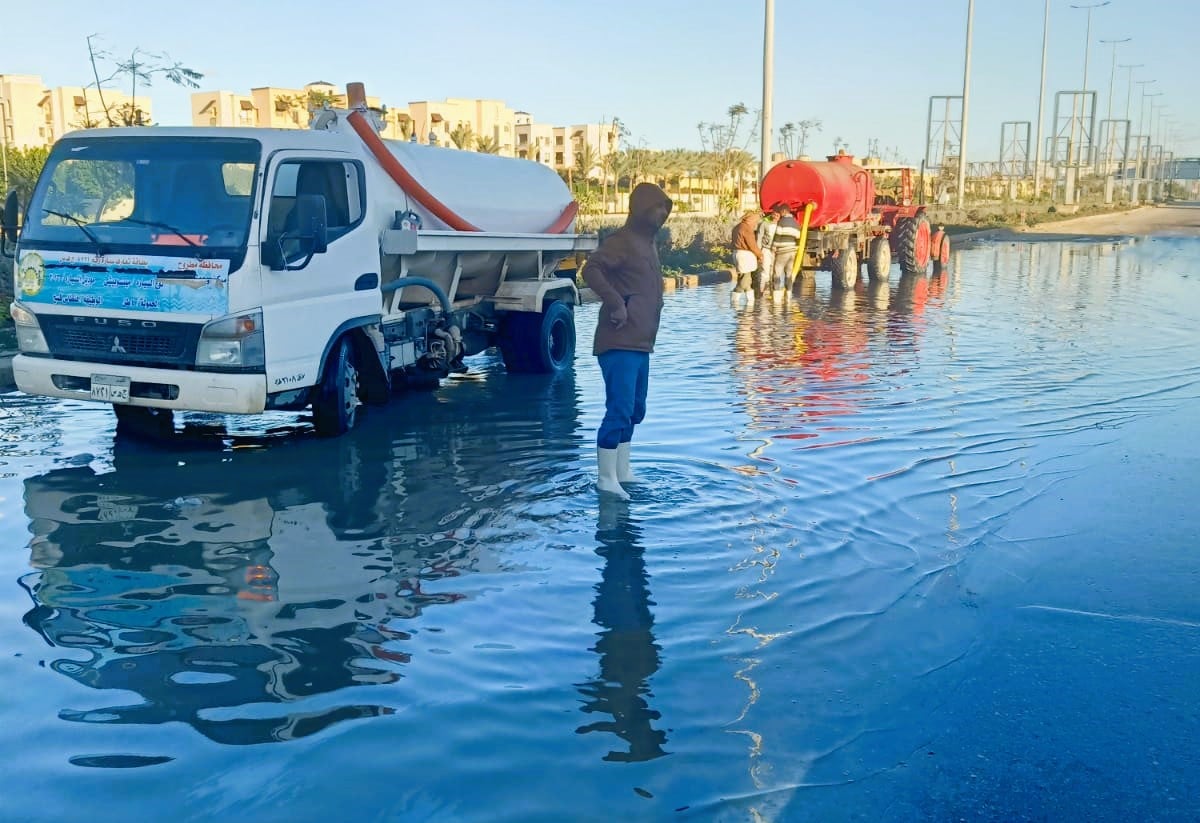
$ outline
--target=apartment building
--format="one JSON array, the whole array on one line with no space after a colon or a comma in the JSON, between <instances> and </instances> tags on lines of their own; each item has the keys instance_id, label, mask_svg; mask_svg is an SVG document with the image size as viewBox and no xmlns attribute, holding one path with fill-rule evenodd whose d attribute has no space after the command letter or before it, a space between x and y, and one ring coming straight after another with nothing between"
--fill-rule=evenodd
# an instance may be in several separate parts
<instances>
[{"instance_id":1,"label":"apartment building","mask_svg":"<svg viewBox=\"0 0 1200 823\"><path fill-rule=\"evenodd\" d=\"M605 156L619 150L617 131L609 124L557 126L535 122L528 112L515 111L500 100L453 98L437 101L413 101L402 107L385 106L378 97L367 97L368 106L385 120L384 137L447 147L492 151L503 156L531 159L560 171L577 170L577 155L589 147L596 164L590 173L598 175ZM307 128L312 112L327 103L335 107L345 107L345 92L322 80L300 88L258 87L245 94L223 91L196 92L192 96L192 125Z\"/></svg>"},{"instance_id":2,"label":"apartment building","mask_svg":"<svg viewBox=\"0 0 1200 823\"><path fill-rule=\"evenodd\" d=\"M102 93L93 88L64 86L47 88L39 75L0 74L0 132L6 147L23 148L48 146L67 133L82 128L151 123L151 101L149 97L140 95L135 99L121 92L105 89Z\"/></svg>"}]
</instances>

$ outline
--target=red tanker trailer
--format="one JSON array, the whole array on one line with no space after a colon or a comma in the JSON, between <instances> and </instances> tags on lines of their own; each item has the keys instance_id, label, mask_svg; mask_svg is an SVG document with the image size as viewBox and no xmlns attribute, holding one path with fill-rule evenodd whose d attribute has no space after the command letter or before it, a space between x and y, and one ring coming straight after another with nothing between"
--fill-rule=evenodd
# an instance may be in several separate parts
<instances>
[{"instance_id":1,"label":"red tanker trailer","mask_svg":"<svg viewBox=\"0 0 1200 823\"><path fill-rule=\"evenodd\" d=\"M767 173L760 188L761 205L765 212L781 201L789 207L802 227L803 254L797 255L797 270L830 270L835 285L851 289L857 280L861 260L866 260L870 279L886 278L894 257L905 274L925 273L932 260L936 271L949 260L949 242L943 231L933 232L924 206L913 203L911 170L905 167L859 166L851 155L840 152L824 161L786 161L773 166ZM900 184L894 195L877 196L876 180L881 173L899 171Z\"/></svg>"}]
</instances>

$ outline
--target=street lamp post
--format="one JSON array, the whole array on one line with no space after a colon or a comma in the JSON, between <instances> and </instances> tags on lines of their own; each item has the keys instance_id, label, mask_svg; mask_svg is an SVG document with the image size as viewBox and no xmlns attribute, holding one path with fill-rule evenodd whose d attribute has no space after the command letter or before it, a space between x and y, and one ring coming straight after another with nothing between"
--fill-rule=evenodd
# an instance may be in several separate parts
<instances>
[{"instance_id":1,"label":"street lamp post","mask_svg":"<svg viewBox=\"0 0 1200 823\"><path fill-rule=\"evenodd\" d=\"M1133 83L1133 69L1144 67L1144 64L1122 64L1117 67L1128 70L1127 85L1127 95L1124 112L1124 117L1127 121L1130 119L1132 87Z\"/></svg>"},{"instance_id":2,"label":"street lamp post","mask_svg":"<svg viewBox=\"0 0 1200 823\"><path fill-rule=\"evenodd\" d=\"M763 180L769 168L772 137L773 68L774 0L765 0L762 97L761 130L761 140L760 147L761 153L759 183Z\"/></svg>"},{"instance_id":3,"label":"street lamp post","mask_svg":"<svg viewBox=\"0 0 1200 823\"><path fill-rule=\"evenodd\" d=\"M966 169L966 156L968 128L969 94L971 47L973 19L974 0L968 0L968 8L966 30L966 42L965 47L960 144L957 188L958 208L962 208L964 204Z\"/></svg>"},{"instance_id":4,"label":"street lamp post","mask_svg":"<svg viewBox=\"0 0 1200 823\"><path fill-rule=\"evenodd\" d=\"M1112 170L1112 158L1114 138L1114 126L1112 108L1115 79L1117 45L1130 42L1132 38L1127 37L1122 39L1098 40L1102 44L1108 44L1112 46L1112 58L1110 72L1110 81L1106 114L1106 118L1108 122L1108 132L1105 136L1104 175L1108 176Z\"/></svg>"},{"instance_id":5,"label":"street lamp post","mask_svg":"<svg viewBox=\"0 0 1200 823\"><path fill-rule=\"evenodd\" d=\"M1112 0L1103 0L1103 2L1094 2L1090 4L1078 5L1072 4L1071 8L1081 8L1087 12L1087 25L1084 36L1084 85L1080 85L1080 91L1084 92L1085 96L1080 98L1079 104L1080 108L1079 118L1080 132L1081 132L1085 114L1084 110L1087 92L1087 62L1092 52L1092 12L1109 5ZM1072 124L1070 124L1070 133L1072 133L1072 142L1074 142L1075 130L1074 113L1076 108L1072 105ZM1084 166L1084 158L1080 150L1079 166ZM1067 153L1067 163L1070 164L1070 149ZM1084 136L1080 133L1079 142L1084 142ZM1068 202L1074 202L1074 191L1071 198ZM1091 143L1091 136L1088 136L1088 143Z\"/></svg>"},{"instance_id":6,"label":"street lamp post","mask_svg":"<svg viewBox=\"0 0 1200 823\"><path fill-rule=\"evenodd\" d=\"M7 157L8 143L9 115L10 105L7 100L0 99L0 157L2 157L3 179L3 188L0 193L6 196L9 188L9 181Z\"/></svg>"},{"instance_id":7,"label":"street lamp post","mask_svg":"<svg viewBox=\"0 0 1200 823\"><path fill-rule=\"evenodd\" d=\"M1039 197L1043 174L1042 163L1044 107L1047 61L1050 0L1045 0L1043 31L1041 77L1038 101L1038 110L1036 134L1034 170L1035 174L1034 187L1034 198Z\"/></svg>"},{"instance_id":8,"label":"street lamp post","mask_svg":"<svg viewBox=\"0 0 1200 823\"><path fill-rule=\"evenodd\" d=\"M1112 45L1112 63L1110 73L1110 82L1106 116L1110 121L1112 118L1112 105L1116 65L1116 56L1117 46L1122 43L1130 42L1133 38L1127 37L1119 40L1100 40L1099 43Z\"/></svg>"}]
</instances>

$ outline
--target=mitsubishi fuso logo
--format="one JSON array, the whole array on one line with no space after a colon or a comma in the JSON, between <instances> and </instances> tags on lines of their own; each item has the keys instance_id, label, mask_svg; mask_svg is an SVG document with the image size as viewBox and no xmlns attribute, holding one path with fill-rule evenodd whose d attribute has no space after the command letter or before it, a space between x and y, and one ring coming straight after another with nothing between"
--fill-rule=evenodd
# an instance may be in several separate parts
<instances>
[{"instance_id":1,"label":"mitsubishi fuso logo","mask_svg":"<svg viewBox=\"0 0 1200 823\"><path fill-rule=\"evenodd\" d=\"M110 350L113 353L127 353L126 349L121 345L119 337L113 337L113 344Z\"/></svg>"}]
</instances>

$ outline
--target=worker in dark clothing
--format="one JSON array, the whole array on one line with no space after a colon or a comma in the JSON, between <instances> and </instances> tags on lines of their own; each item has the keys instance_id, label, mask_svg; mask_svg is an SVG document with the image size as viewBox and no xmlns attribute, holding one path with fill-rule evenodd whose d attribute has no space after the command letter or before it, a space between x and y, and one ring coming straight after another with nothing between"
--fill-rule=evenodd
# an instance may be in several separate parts
<instances>
[{"instance_id":1,"label":"worker in dark clothing","mask_svg":"<svg viewBox=\"0 0 1200 823\"><path fill-rule=\"evenodd\" d=\"M630 446L635 427L645 417L649 372L649 355L653 351L663 305L663 277L654 238L671 213L672 201L659 186L641 182L631 192L628 218L622 228L605 238L583 267L583 279L602 301L595 333L593 353L598 359L605 385L605 415L597 433L598 490L628 499L622 483L637 482L630 466Z\"/></svg>"},{"instance_id":2,"label":"worker in dark clothing","mask_svg":"<svg viewBox=\"0 0 1200 823\"><path fill-rule=\"evenodd\" d=\"M776 299L782 297L785 289L790 289L793 280L792 271L800 240L801 227L792 214L790 208L784 203L776 203L771 210L778 217L772 240L773 261L772 284Z\"/></svg>"}]
</instances>

